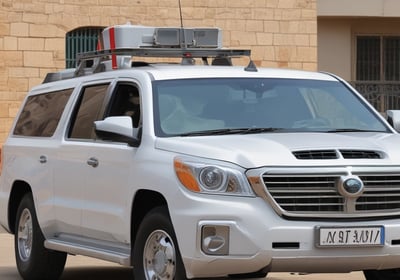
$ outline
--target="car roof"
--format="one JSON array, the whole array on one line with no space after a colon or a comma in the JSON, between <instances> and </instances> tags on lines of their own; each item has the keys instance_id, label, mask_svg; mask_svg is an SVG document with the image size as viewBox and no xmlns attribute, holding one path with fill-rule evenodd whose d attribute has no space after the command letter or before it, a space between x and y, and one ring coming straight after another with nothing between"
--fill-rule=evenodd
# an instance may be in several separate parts
<instances>
[{"instance_id":1,"label":"car roof","mask_svg":"<svg viewBox=\"0 0 400 280\"><path fill-rule=\"evenodd\" d=\"M300 70L295 70L275 68L257 68L257 71L246 71L244 66L222 66L200 65L163 64L146 64L145 66L133 67L128 69L112 70L104 72L52 82L42 84L33 88L31 94L68 88L72 88L83 82L98 81L107 79L135 77L139 75L148 75L151 80L164 80L206 78L273 78L296 79L302 79L328 81L338 81L333 75L324 73Z\"/></svg>"},{"instance_id":2,"label":"car roof","mask_svg":"<svg viewBox=\"0 0 400 280\"><path fill-rule=\"evenodd\" d=\"M299 79L321 80L332 81L336 80L333 76L325 73L299 70L294 70L274 68L257 68L257 71L246 71L244 66L219 66L197 65L178 65L156 64L150 64L152 65L142 68L151 75L154 80L188 79L193 78L227 78L231 77L236 78L242 77L245 78L276 78Z\"/></svg>"}]
</instances>

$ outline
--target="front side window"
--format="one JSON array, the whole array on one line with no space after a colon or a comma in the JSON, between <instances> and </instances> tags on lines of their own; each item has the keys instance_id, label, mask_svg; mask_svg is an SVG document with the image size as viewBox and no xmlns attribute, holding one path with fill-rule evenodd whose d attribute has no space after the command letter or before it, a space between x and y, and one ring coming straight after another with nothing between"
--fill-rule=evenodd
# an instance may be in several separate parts
<instances>
[{"instance_id":1,"label":"front side window","mask_svg":"<svg viewBox=\"0 0 400 280\"><path fill-rule=\"evenodd\" d=\"M129 83L118 83L115 89L111 98L110 105L106 113L106 117L117 116L129 116L132 120L132 124L134 128L138 128L140 126L141 118L140 104L139 91L136 86Z\"/></svg>"},{"instance_id":2,"label":"front side window","mask_svg":"<svg viewBox=\"0 0 400 280\"><path fill-rule=\"evenodd\" d=\"M244 133L278 131L288 131L305 132L309 131L326 132L330 131L369 130L387 132L388 128L380 120L355 94L338 81L325 81L293 79L220 78L222 79L195 79L156 81L153 85L156 136L191 135L213 133Z\"/></svg>"},{"instance_id":3,"label":"front side window","mask_svg":"<svg viewBox=\"0 0 400 280\"><path fill-rule=\"evenodd\" d=\"M16 124L14 131L14 135L25 136L48 137L53 136L65 107L74 89L64 89L66 90L57 91L28 97Z\"/></svg>"},{"instance_id":4,"label":"front side window","mask_svg":"<svg viewBox=\"0 0 400 280\"><path fill-rule=\"evenodd\" d=\"M102 108L109 84L100 84L102 85L97 85L85 87L83 90L78 103L78 107L75 112L70 129L69 138L82 139L95 139L94 125L94 121L101 119L100 112Z\"/></svg>"}]
</instances>

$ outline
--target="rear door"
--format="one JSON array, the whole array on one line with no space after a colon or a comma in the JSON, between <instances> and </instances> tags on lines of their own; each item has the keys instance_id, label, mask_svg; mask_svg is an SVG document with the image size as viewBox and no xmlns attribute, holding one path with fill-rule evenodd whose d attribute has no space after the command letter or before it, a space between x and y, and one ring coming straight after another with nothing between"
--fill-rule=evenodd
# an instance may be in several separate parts
<instances>
[{"instance_id":1,"label":"rear door","mask_svg":"<svg viewBox=\"0 0 400 280\"><path fill-rule=\"evenodd\" d=\"M69 89L54 90L29 96L26 101L14 128L12 141L8 141L7 149L12 146L12 154L4 154L8 157L5 172L9 169L14 170L11 174L17 171L18 176L16 179L28 182L32 188L38 218L45 234L48 233L47 229L52 229L54 219L53 202L53 196L54 170L59 142L56 136L60 128L59 124L67 104L73 92L74 88L67 88ZM5 174L2 178L13 178L9 174Z\"/></svg>"}]
</instances>

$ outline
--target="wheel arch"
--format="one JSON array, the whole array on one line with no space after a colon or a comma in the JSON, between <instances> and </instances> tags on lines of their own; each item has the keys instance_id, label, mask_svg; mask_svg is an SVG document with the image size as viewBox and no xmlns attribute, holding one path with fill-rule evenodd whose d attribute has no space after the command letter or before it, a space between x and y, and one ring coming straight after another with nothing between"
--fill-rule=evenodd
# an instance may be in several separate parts
<instances>
[{"instance_id":1,"label":"wheel arch","mask_svg":"<svg viewBox=\"0 0 400 280\"><path fill-rule=\"evenodd\" d=\"M139 227L143 219L148 212L157 207L162 206L166 206L168 209L168 203L164 196L160 193L155 191L142 189L137 192L134 198L132 206L131 221L131 243L133 248L137 233Z\"/></svg>"},{"instance_id":2,"label":"wheel arch","mask_svg":"<svg viewBox=\"0 0 400 280\"><path fill-rule=\"evenodd\" d=\"M13 184L8 205L8 223L11 233L15 234L15 226L17 211L20 203L22 199L27 193L31 193L32 191L31 187L30 186L27 182L20 180L16 180Z\"/></svg>"}]
</instances>

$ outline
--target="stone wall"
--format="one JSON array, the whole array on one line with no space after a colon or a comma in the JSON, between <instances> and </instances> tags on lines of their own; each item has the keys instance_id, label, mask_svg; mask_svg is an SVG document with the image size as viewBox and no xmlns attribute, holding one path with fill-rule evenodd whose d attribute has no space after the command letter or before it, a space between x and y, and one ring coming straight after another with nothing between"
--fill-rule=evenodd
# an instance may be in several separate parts
<instances>
[{"instance_id":1,"label":"stone wall","mask_svg":"<svg viewBox=\"0 0 400 280\"><path fill-rule=\"evenodd\" d=\"M47 72L65 68L65 33L81 26L105 26L128 23L155 26L180 26L180 21L178 0L7 0L1 0L0 5L0 143L3 143L22 100L31 87L41 82ZM224 46L235 48L252 48L252 57L258 66L293 68L311 70L317 70L317 29L316 0L181 0L184 26L189 27L221 27L224 31Z\"/></svg>"}]
</instances>

